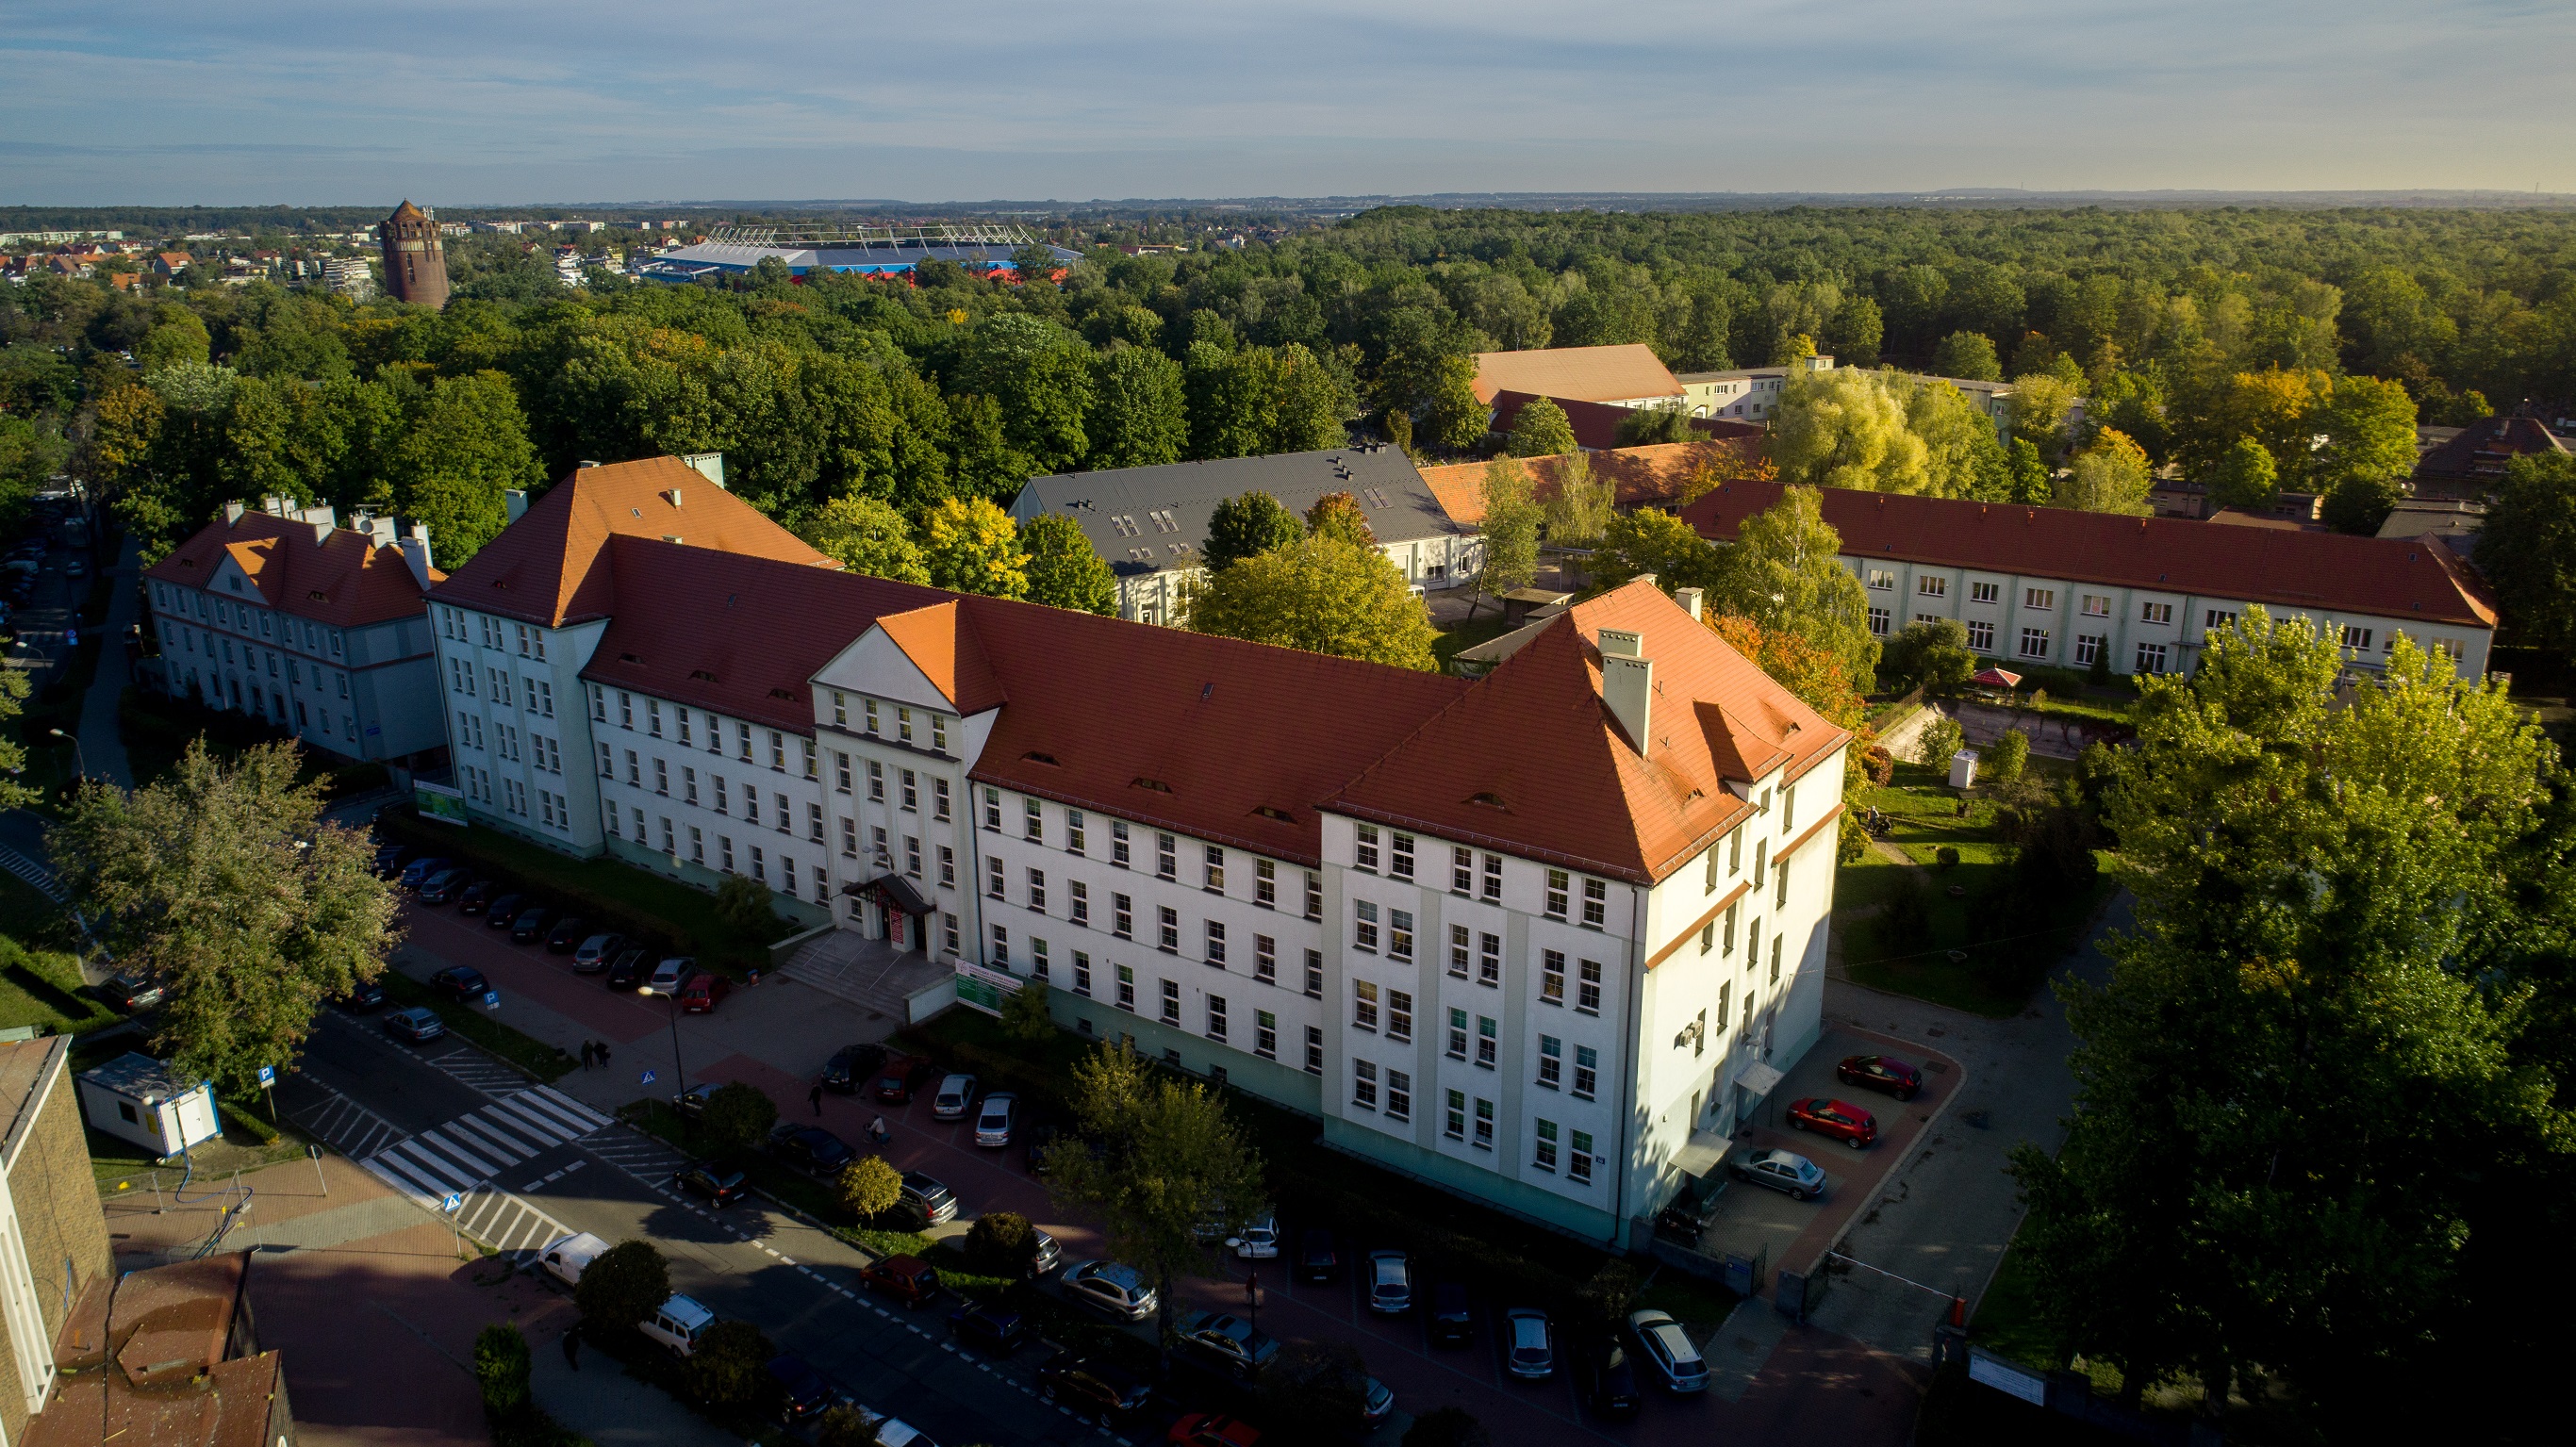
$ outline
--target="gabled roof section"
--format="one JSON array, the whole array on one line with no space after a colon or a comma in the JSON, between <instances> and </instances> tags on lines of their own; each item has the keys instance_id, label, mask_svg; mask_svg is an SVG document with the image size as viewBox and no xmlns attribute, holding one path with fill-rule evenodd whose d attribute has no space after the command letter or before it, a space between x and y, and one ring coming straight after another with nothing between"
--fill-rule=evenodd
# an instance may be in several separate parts
<instances>
[{"instance_id":1,"label":"gabled roof section","mask_svg":"<svg viewBox=\"0 0 2576 1447\"><path fill-rule=\"evenodd\" d=\"M1316 805L1456 699L1479 687L1461 679L1003 600L965 596L956 600L994 675L1008 681L1010 692L972 774L980 780L1310 866L1321 860L1321 830Z\"/></svg>"},{"instance_id":2,"label":"gabled roof section","mask_svg":"<svg viewBox=\"0 0 2576 1447\"><path fill-rule=\"evenodd\" d=\"M398 545L377 542L370 533L333 527L317 536L317 524L265 513L245 512L229 522L219 517L147 570L144 576L190 588L211 588L226 558L240 568L267 607L331 627L353 627L421 614L424 592ZM447 576L431 569L432 587Z\"/></svg>"},{"instance_id":3,"label":"gabled roof section","mask_svg":"<svg viewBox=\"0 0 2576 1447\"><path fill-rule=\"evenodd\" d=\"M1610 402L1650 397L1682 397L1686 391L1648 346L1641 344L1475 353L1478 370L1473 386L1478 400L1489 405L1505 390L1583 401Z\"/></svg>"},{"instance_id":4,"label":"gabled roof section","mask_svg":"<svg viewBox=\"0 0 2576 1447\"><path fill-rule=\"evenodd\" d=\"M694 548L830 569L839 565L676 457L667 456L577 469L555 485L432 593L432 600L551 627L608 615L614 586L601 564L611 537L677 539Z\"/></svg>"},{"instance_id":5,"label":"gabled roof section","mask_svg":"<svg viewBox=\"0 0 2576 1447\"><path fill-rule=\"evenodd\" d=\"M2436 540L2375 538L2226 526L2185 519L2121 516L2072 510L1829 488L1818 490L1823 519L1840 533L1844 555L2242 601L2308 614L2352 613L2488 629L2496 622L2495 604L2485 585ZM1694 501L1681 515L1705 538L1732 542L1743 520L1778 501L1782 483L1733 483Z\"/></svg>"},{"instance_id":6,"label":"gabled roof section","mask_svg":"<svg viewBox=\"0 0 2576 1447\"><path fill-rule=\"evenodd\" d=\"M1350 493L1381 545L1452 535L1458 530L1407 454L1384 443L1311 452L1209 460L1033 478L1022 489L1010 511L1016 522L1052 512L1074 519L1096 551L1122 577L1201 567L1212 515L1217 505L1251 491L1265 492L1300 516L1325 494Z\"/></svg>"},{"instance_id":7,"label":"gabled roof section","mask_svg":"<svg viewBox=\"0 0 2576 1447\"><path fill-rule=\"evenodd\" d=\"M2458 430L2456 435L2430 449L2418 461L2414 474L2417 478L2474 481L2490 485L2501 481L2506 463L2515 455L2567 453L2565 443L2538 419L2526 417L2497 417L2480 420Z\"/></svg>"},{"instance_id":8,"label":"gabled roof section","mask_svg":"<svg viewBox=\"0 0 2576 1447\"><path fill-rule=\"evenodd\" d=\"M1639 581L1574 607L1327 802L1332 810L1501 848L1598 874L1651 884L1679 868L1755 808L1726 786L1780 774L1791 782L1851 738L1821 718L1650 584ZM1599 632L1606 628L1636 632L1654 669L1648 745L1643 755L1630 745L1603 701Z\"/></svg>"},{"instance_id":9,"label":"gabled roof section","mask_svg":"<svg viewBox=\"0 0 2576 1447\"><path fill-rule=\"evenodd\" d=\"M986 659L975 630L965 617L957 596L919 608L879 618L876 623L962 715L978 714L1005 701L1004 691Z\"/></svg>"},{"instance_id":10,"label":"gabled roof section","mask_svg":"<svg viewBox=\"0 0 2576 1447\"><path fill-rule=\"evenodd\" d=\"M581 676L610 688L623 688L764 725L810 734L815 724L810 678L839 651L885 617L954 606L953 595L909 584L787 561L633 536L610 537L597 572L609 594L602 609L612 617Z\"/></svg>"},{"instance_id":11,"label":"gabled roof section","mask_svg":"<svg viewBox=\"0 0 2576 1447\"><path fill-rule=\"evenodd\" d=\"M1605 449L1585 454L1596 476L1614 480L1617 506L1625 510L1643 506L1678 506L1692 471L1703 464L1722 469L1755 453L1763 429L1744 425L1745 438ZM1424 467L1420 474L1453 520L1465 528L1479 525L1485 516L1481 485L1487 463L1475 462ZM1531 478L1534 499L1544 504L1561 491L1560 475L1570 459L1559 455L1519 459Z\"/></svg>"}]
</instances>

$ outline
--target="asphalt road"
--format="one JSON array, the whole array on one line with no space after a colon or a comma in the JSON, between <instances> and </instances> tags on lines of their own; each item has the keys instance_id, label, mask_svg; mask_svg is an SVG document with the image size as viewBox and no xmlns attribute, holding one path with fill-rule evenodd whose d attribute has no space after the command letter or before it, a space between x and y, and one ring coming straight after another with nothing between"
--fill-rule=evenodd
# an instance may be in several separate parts
<instances>
[{"instance_id":1,"label":"asphalt road","mask_svg":"<svg viewBox=\"0 0 2576 1447\"><path fill-rule=\"evenodd\" d=\"M754 1321L783 1349L802 1356L862 1401L947 1443L1094 1444L1120 1439L1038 1400L1033 1369L1048 1353L1032 1346L1005 1363L986 1360L950 1345L942 1304L911 1314L856 1294L855 1256L845 1245L781 1212L746 1202L713 1216L661 1190L677 1153L616 1127L532 1154L508 1166L503 1184L565 1228L609 1239L650 1238L669 1258L674 1289L699 1299L723 1318ZM392 1130L379 1143L445 1127L518 1093L501 1082L506 1074L451 1037L418 1047L388 1039L372 1022L330 1011L318 1022L300 1073L280 1085L280 1105L299 1119L331 1110L336 1095L365 1108ZM491 1091L467 1082L480 1064Z\"/></svg>"}]
</instances>

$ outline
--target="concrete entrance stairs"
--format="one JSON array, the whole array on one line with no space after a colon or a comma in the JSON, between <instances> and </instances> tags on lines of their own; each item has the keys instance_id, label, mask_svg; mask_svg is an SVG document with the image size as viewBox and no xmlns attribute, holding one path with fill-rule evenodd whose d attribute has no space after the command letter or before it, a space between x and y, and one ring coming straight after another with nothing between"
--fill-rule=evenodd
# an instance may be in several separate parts
<instances>
[{"instance_id":1,"label":"concrete entrance stairs","mask_svg":"<svg viewBox=\"0 0 2576 1447\"><path fill-rule=\"evenodd\" d=\"M781 967L781 974L865 1008L873 1018L879 1016L902 1024L906 1018L906 997L952 973L919 952L898 951L885 940L868 940L855 930L837 929L800 947Z\"/></svg>"}]
</instances>

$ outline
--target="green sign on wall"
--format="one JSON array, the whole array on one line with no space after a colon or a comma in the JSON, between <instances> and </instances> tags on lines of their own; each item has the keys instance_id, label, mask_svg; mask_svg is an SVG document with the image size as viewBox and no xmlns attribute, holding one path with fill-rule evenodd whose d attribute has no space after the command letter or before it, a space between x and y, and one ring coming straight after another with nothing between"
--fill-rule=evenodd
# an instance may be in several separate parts
<instances>
[{"instance_id":1,"label":"green sign on wall","mask_svg":"<svg viewBox=\"0 0 2576 1447\"><path fill-rule=\"evenodd\" d=\"M416 807L421 817L463 826L469 823L462 791L424 782L415 782L414 789Z\"/></svg>"}]
</instances>

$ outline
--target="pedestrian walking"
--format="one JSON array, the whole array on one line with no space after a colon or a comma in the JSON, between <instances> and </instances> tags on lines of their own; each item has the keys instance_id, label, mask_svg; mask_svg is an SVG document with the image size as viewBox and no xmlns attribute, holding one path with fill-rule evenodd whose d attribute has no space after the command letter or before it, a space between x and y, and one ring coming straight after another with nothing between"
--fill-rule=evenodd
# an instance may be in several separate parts
<instances>
[{"instance_id":1,"label":"pedestrian walking","mask_svg":"<svg viewBox=\"0 0 2576 1447\"><path fill-rule=\"evenodd\" d=\"M594 1042L586 1039L582 1042L581 1053L581 1065L584 1070L594 1069L596 1062L596 1048Z\"/></svg>"},{"instance_id":2,"label":"pedestrian walking","mask_svg":"<svg viewBox=\"0 0 2576 1447\"><path fill-rule=\"evenodd\" d=\"M597 1042L596 1051L597 1063L604 1068L608 1065L610 1058L610 1050L608 1042L603 1041Z\"/></svg>"},{"instance_id":3,"label":"pedestrian walking","mask_svg":"<svg viewBox=\"0 0 2576 1447\"><path fill-rule=\"evenodd\" d=\"M868 1128L871 1141L880 1146L888 1143L891 1137L881 1114L873 1116Z\"/></svg>"},{"instance_id":4,"label":"pedestrian walking","mask_svg":"<svg viewBox=\"0 0 2576 1447\"><path fill-rule=\"evenodd\" d=\"M576 1322L571 1326L566 1328L562 1337L562 1350L568 1366L573 1371L579 1371L580 1322Z\"/></svg>"},{"instance_id":5,"label":"pedestrian walking","mask_svg":"<svg viewBox=\"0 0 2576 1447\"><path fill-rule=\"evenodd\" d=\"M810 1089L809 1096L813 1112L816 1117L820 1117L823 1113L823 1088L819 1081Z\"/></svg>"}]
</instances>

